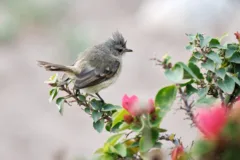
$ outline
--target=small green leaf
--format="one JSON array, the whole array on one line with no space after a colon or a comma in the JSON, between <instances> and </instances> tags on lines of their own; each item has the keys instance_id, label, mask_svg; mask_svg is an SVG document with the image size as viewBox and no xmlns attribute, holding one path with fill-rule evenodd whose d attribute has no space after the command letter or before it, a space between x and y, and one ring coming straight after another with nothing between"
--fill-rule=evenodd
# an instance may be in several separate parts
<instances>
[{"instance_id":1,"label":"small green leaf","mask_svg":"<svg viewBox=\"0 0 240 160\"><path fill-rule=\"evenodd\" d=\"M226 70L223 68L219 68L221 69L216 70L216 75L222 79L224 79L226 74Z\"/></svg>"},{"instance_id":2,"label":"small green leaf","mask_svg":"<svg viewBox=\"0 0 240 160\"><path fill-rule=\"evenodd\" d=\"M194 145L193 148L193 152L197 155L203 155L207 153L211 153L211 150L214 149L214 143L211 141L203 140L199 140L201 141L197 141Z\"/></svg>"},{"instance_id":3,"label":"small green leaf","mask_svg":"<svg viewBox=\"0 0 240 160\"><path fill-rule=\"evenodd\" d=\"M140 140L139 145L141 153L142 152L146 152L153 147L156 142L158 139L159 133L157 129L151 128L153 129L146 129L143 134L143 135Z\"/></svg>"},{"instance_id":4,"label":"small green leaf","mask_svg":"<svg viewBox=\"0 0 240 160\"><path fill-rule=\"evenodd\" d=\"M237 51L239 48L238 44L228 44L227 46L226 55L225 53L226 58L228 58L232 57L233 53Z\"/></svg>"},{"instance_id":5,"label":"small green leaf","mask_svg":"<svg viewBox=\"0 0 240 160\"><path fill-rule=\"evenodd\" d=\"M189 83L186 87L186 93L187 97L190 97L192 94L197 93L198 90L195 88L190 84Z\"/></svg>"},{"instance_id":6,"label":"small green leaf","mask_svg":"<svg viewBox=\"0 0 240 160\"><path fill-rule=\"evenodd\" d=\"M109 104L105 104L102 109L102 111L111 111L121 109L122 107L115 105Z\"/></svg>"},{"instance_id":7,"label":"small green leaf","mask_svg":"<svg viewBox=\"0 0 240 160\"><path fill-rule=\"evenodd\" d=\"M56 99L56 104L58 108L60 114L64 113L63 112L64 100L66 100L62 97L60 97Z\"/></svg>"},{"instance_id":8,"label":"small green leaf","mask_svg":"<svg viewBox=\"0 0 240 160\"><path fill-rule=\"evenodd\" d=\"M102 102L100 101L95 100L97 99L93 99L90 103L93 109L96 110L100 110L102 106Z\"/></svg>"},{"instance_id":9,"label":"small green leaf","mask_svg":"<svg viewBox=\"0 0 240 160\"><path fill-rule=\"evenodd\" d=\"M235 52L229 60L231 62L235 63L240 64L240 52Z\"/></svg>"},{"instance_id":10,"label":"small green leaf","mask_svg":"<svg viewBox=\"0 0 240 160\"><path fill-rule=\"evenodd\" d=\"M83 110L87 113L90 114L91 113L91 109L88 107L87 107Z\"/></svg>"},{"instance_id":11,"label":"small green leaf","mask_svg":"<svg viewBox=\"0 0 240 160\"><path fill-rule=\"evenodd\" d=\"M194 50L194 46L191 44L187 45L185 48L187 49L185 50L193 51Z\"/></svg>"},{"instance_id":12,"label":"small green leaf","mask_svg":"<svg viewBox=\"0 0 240 160\"><path fill-rule=\"evenodd\" d=\"M204 78L201 72L200 71L199 67L193 63L191 61L188 65L188 66L197 77L199 79L203 79Z\"/></svg>"},{"instance_id":13,"label":"small green leaf","mask_svg":"<svg viewBox=\"0 0 240 160\"><path fill-rule=\"evenodd\" d=\"M165 76L170 80L174 82L180 82L183 78L183 73L184 71L182 66L178 64L175 64L173 68L169 69L166 69L165 72Z\"/></svg>"},{"instance_id":14,"label":"small green leaf","mask_svg":"<svg viewBox=\"0 0 240 160\"><path fill-rule=\"evenodd\" d=\"M83 95L79 95L78 98L81 102L85 102L86 101L86 97Z\"/></svg>"},{"instance_id":15,"label":"small green leaf","mask_svg":"<svg viewBox=\"0 0 240 160\"><path fill-rule=\"evenodd\" d=\"M49 79L50 80L43 82L49 84L53 84L57 82L58 76L57 72L56 74L52 75Z\"/></svg>"},{"instance_id":16,"label":"small green leaf","mask_svg":"<svg viewBox=\"0 0 240 160\"><path fill-rule=\"evenodd\" d=\"M190 76L198 80L198 78L188 66L181 62L176 63L183 67L184 70L190 75L192 75Z\"/></svg>"},{"instance_id":17,"label":"small green leaf","mask_svg":"<svg viewBox=\"0 0 240 160\"><path fill-rule=\"evenodd\" d=\"M198 59L200 59L204 56L199 52L193 52L193 56Z\"/></svg>"},{"instance_id":18,"label":"small green leaf","mask_svg":"<svg viewBox=\"0 0 240 160\"><path fill-rule=\"evenodd\" d=\"M221 64L222 62L222 61L218 54L212 51L210 53L206 54L206 58L207 57L216 63Z\"/></svg>"},{"instance_id":19,"label":"small green leaf","mask_svg":"<svg viewBox=\"0 0 240 160\"><path fill-rule=\"evenodd\" d=\"M52 102L54 100L58 93L59 89L58 88L55 88L51 89L49 94L50 94L49 102Z\"/></svg>"},{"instance_id":20,"label":"small green leaf","mask_svg":"<svg viewBox=\"0 0 240 160\"><path fill-rule=\"evenodd\" d=\"M161 112L163 116L168 112L171 106L176 98L177 91L177 87L174 85L170 86L168 86L161 89L160 89L155 98L155 105L156 107L160 107Z\"/></svg>"},{"instance_id":21,"label":"small green leaf","mask_svg":"<svg viewBox=\"0 0 240 160\"><path fill-rule=\"evenodd\" d=\"M101 118L101 117L103 113L101 112L95 111L95 109L92 113L92 117L95 123L96 122Z\"/></svg>"},{"instance_id":22,"label":"small green leaf","mask_svg":"<svg viewBox=\"0 0 240 160\"><path fill-rule=\"evenodd\" d=\"M218 47L222 48L221 47L220 43L218 39L212 38L214 39L211 39L209 43L209 47L214 48L220 48Z\"/></svg>"},{"instance_id":23,"label":"small green leaf","mask_svg":"<svg viewBox=\"0 0 240 160\"><path fill-rule=\"evenodd\" d=\"M118 133L120 134L116 134L108 138L107 143L112 144L110 145L115 145L118 141L123 135L123 133Z\"/></svg>"},{"instance_id":24,"label":"small green leaf","mask_svg":"<svg viewBox=\"0 0 240 160\"><path fill-rule=\"evenodd\" d=\"M224 38L228 36L228 33L224 33L219 39L218 37L219 42L221 42Z\"/></svg>"},{"instance_id":25,"label":"small green leaf","mask_svg":"<svg viewBox=\"0 0 240 160\"><path fill-rule=\"evenodd\" d=\"M201 64L203 68L207 69L205 70L210 70L210 71L214 72L215 68L214 62L211 60L209 58L206 62Z\"/></svg>"},{"instance_id":26,"label":"small green leaf","mask_svg":"<svg viewBox=\"0 0 240 160\"><path fill-rule=\"evenodd\" d=\"M126 157L127 153L127 149L125 145L121 143L119 143L113 147L116 149L116 153L123 157Z\"/></svg>"},{"instance_id":27,"label":"small green leaf","mask_svg":"<svg viewBox=\"0 0 240 160\"><path fill-rule=\"evenodd\" d=\"M98 122L93 122L93 125L94 129L100 133L101 133L104 127L104 120L102 119L100 120L96 121Z\"/></svg>"},{"instance_id":28,"label":"small green leaf","mask_svg":"<svg viewBox=\"0 0 240 160\"><path fill-rule=\"evenodd\" d=\"M218 87L220 88L225 92L229 94L233 94L232 93L235 87L235 83L233 79L226 75L224 80L218 80L217 83Z\"/></svg>"},{"instance_id":29,"label":"small green leaf","mask_svg":"<svg viewBox=\"0 0 240 160\"><path fill-rule=\"evenodd\" d=\"M209 90L209 87L205 87L205 88L198 89L200 90L196 93L198 94L199 98L205 97L207 94Z\"/></svg>"},{"instance_id":30,"label":"small green leaf","mask_svg":"<svg viewBox=\"0 0 240 160\"><path fill-rule=\"evenodd\" d=\"M203 104L208 105L212 105L217 99L218 98L210 97L203 97L199 99L198 99L195 104L196 105Z\"/></svg>"},{"instance_id":31,"label":"small green leaf","mask_svg":"<svg viewBox=\"0 0 240 160\"><path fill-rule=\"evenodd\" d=\"M189 62L196 64L198 61L198 59L193 56L191 56L189 60Z\"/></svg>"},{"instance_id":32,"label":"small green leaf","mask_svg":"<svg viewBox=\"0 0 240 160\"><path fill-rule=\"evenodd\" d=\"M196 35L192 34L186 34L190 42L192 42L196 39Z\"/></svg>"},{"instance_id":33,"label":"small green leaf","mask_svg":"<svg viewBox=\"0 0 240 160\"><path fill-rule=\"evenodd\" d=\"M201 34L199 34L200 44L201 48L208 46L208 45L212 38L208 36L205 37Z\"/></svg>"},{"instance_id":34,"label":"small green leaf","mask_svg":"<svg viewBox=\"0 0 240 160\"><path fill-rule=\"evenodd\" d=\"M229 73L228 72L228 76L232 78L236 84L238 84L240 87L240 80L236 77L237 76Z\"/></svg>"},{"instance_id":35,"label":"small green leaf","mask_svg":"<svg viewBox=\"0 0 240 160\"><path fill-rule=\"evenodd\" d=\"M113 117L112 127L116 126L115 125L123 120L123 116L126 114L128 114L128 112L124 109L120 109L122 110L118 110L118 111L114 113L112 117Z\"/></svg>"}]
</instances>

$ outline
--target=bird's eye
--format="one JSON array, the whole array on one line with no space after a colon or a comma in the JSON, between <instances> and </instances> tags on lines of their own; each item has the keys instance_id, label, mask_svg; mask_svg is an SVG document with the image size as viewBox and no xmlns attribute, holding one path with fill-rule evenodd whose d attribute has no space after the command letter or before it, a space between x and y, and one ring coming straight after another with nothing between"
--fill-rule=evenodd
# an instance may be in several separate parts
<instances>
[{"instance_id":1,"label":"bird's eye","mask_svg":"<svg viewBox=\"0 0 240 160\"><path fill-rule=\"evenodd\" d=\"M123 51L123 47L119 46L117 46L115 47L118 52L122 52Z\"/></svg>"}]
</instances>

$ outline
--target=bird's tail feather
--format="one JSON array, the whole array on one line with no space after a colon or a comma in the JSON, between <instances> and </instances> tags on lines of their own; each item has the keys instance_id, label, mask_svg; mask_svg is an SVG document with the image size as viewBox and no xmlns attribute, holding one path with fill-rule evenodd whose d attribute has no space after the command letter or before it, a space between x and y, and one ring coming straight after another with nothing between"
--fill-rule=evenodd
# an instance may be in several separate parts
<instances>
[{"instance_id":1,"label":"bird's tail feather","mask_svg":"<svg viewBox=\"0 0 240 160\"><path fill-rule=\"evenodd\" d=\"M55 71L64 72L68 72L72 73L73 71L70 67L62 65L50 63L50 62L41 61L37 61L37 63L40 67L44 67L47 71Z\"/></svg>"}]
</instances>

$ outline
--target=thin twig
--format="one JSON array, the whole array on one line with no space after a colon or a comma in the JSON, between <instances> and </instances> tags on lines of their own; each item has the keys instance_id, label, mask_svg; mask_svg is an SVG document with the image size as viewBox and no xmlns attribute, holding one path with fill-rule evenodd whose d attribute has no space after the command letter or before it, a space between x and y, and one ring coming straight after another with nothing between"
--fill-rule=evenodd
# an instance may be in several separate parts
<instances>
[{"instance_id":1,"label":"thin twig","mask_svg":"<svg viewBox=\"0 0 240 160\"><path fill-rule=\"evenodd\" d=\"M181 97L182 102L183 100L184 106L184 107L179 108L185 111L186 111L187 114L193 123L194 124L195 124L195 120L194 115L192 111L193 106L193 102L192 102L189 104L185 94L180 86L179 87L179 93Z\"/></svg>"}]
</instances>

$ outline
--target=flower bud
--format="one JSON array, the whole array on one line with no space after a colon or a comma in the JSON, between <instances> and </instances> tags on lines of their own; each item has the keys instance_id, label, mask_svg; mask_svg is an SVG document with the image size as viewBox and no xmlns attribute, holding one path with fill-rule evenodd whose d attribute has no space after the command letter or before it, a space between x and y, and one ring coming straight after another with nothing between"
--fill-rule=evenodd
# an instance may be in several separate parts
<instances>
[{"instance_id":1,"label":"flower bud","mask_svg":"<svg viewBox=\"0 0 240 160\"><path fill-rule=\"evenodd\" d=\"M124 115L123 120L124 118L124 120L127 124L131 124L134 120L134 118L130 115Z\"/></svg>"}]
</instances>

